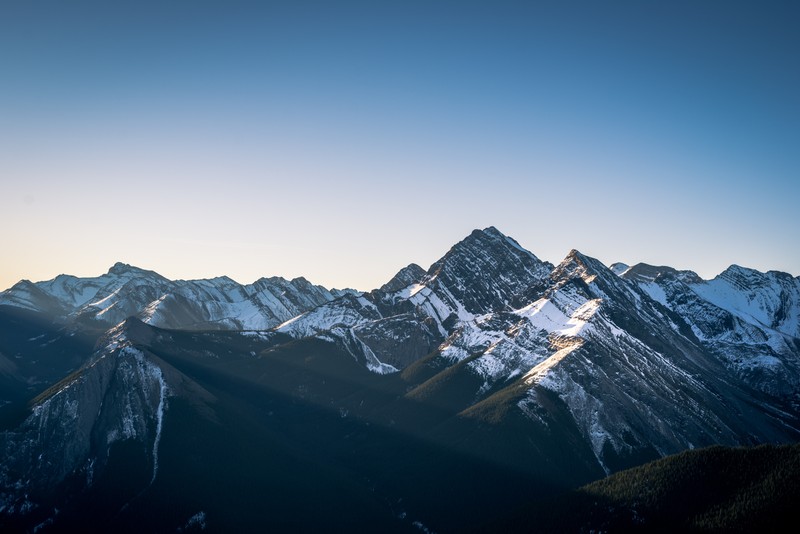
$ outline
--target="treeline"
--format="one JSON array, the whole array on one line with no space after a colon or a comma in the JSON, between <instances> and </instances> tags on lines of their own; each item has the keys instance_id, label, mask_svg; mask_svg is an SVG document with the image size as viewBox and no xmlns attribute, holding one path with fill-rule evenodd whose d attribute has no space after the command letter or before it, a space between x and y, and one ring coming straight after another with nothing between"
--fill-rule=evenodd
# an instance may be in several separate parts
<instances>
[{"instance_id":1,"label":"treeline","mask_svg":"<svg viewBox=\"0 0 800 534\"><path fill-rule=\"evenodd\" d=\"M534 503L514 516L503 528L510 531L527 532L784 532L787 525L796 523L800 498L800 444L778 446L766 445L750 448L730 448L718 446L697 450L687 451L609 476L569 494L558 496L550 503Z\"/></svg>"}]
</instances>

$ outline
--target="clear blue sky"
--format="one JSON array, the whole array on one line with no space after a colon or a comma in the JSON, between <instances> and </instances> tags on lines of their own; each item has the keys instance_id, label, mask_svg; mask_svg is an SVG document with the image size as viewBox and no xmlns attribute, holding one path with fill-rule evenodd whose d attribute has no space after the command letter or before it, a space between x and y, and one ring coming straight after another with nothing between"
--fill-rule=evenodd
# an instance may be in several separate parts
<instances>
[{"instance_id":1,"label":"clear blue sky","mask_svg":"<svg viewBox=\"0 0 800 534\"><path fill-rule=\"evenodd\" d=\"M398 1L394 2L84 1L6 0L0 4L0 282L3 289L23 277L39 281L63 272L95 276L121 260L179 279L227 274L243 283L266 275L301 276L328 286L374 288L411 260L427 267L473 228L494 225L543 259L558 263L572 247L603 261L666 263L711 277L732 263L800 274L800 9L797 2L648 1L608 2Z\"/></svg>"}]
</instances>

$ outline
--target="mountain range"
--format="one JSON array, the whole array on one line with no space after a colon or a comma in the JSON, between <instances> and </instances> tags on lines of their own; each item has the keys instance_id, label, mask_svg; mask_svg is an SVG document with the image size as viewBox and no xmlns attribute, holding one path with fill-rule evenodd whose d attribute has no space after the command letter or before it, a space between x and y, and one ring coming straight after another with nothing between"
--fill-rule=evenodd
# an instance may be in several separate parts
<instances>
[{"instance_id":1,"label":"mountain range","mask_svg":"<svg viewBox=\"0 0 800 534\"><path fill-rule=\"evenodd\" d=\"M118 263L99 278L60 276L45 282L22 281L0 294L0 524L10 529L169 531L295 529L372 527L392 531L491 530L529 503L675 453L715 445L735 446L798 442L800 435L800 278L778 272L763 273L734 265L710 281L692 272L642 264L608 266L573 249L557 266L541 260L492 226L472 232L426 270L412 263L373 292L327 289L302 279L265 278L246 286L227 278L173 282L153 272Z\"/></svg>"}]
</instances>

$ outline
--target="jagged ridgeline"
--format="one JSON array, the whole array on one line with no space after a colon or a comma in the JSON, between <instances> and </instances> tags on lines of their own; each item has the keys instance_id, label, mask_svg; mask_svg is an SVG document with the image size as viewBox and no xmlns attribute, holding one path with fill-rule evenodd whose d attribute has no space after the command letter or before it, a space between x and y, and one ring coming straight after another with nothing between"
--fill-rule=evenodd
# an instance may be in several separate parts
<instances>
[{"instance_id":1,"label":"jagged ridgeline","mask_svg":"<svg viewBox=\"0 0 800 534\"><path fill-rule=\"evenodd\" d=\"M644 265L606 265L575 250L556 266L543 261L494 228L473 231L427 270L412 264L374 291L330 290L301 279L267 278L245 286L226 278L172 282L155 273L119 263L97 278L60 277L44 282L22 281L0 295L0 525L7 530L245 531L350 528L396 531L494 529L507 523L529 508L542 517L558 506L530 507L563 494L606 475L675 453L715 445L735 446L797 442L800 428L800 280L782 272L763 273L735 266L708 282L691 272Z\"/></svg>"}]
</instances>

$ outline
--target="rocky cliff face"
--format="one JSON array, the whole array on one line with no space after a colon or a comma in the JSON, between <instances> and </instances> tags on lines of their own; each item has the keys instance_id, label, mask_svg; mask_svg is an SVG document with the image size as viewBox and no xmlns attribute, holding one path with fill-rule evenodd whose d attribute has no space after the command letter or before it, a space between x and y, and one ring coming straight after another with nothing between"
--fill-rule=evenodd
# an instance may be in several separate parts
<instances>
[{"instance_id":1,"label":"rocky cliff face","mask_svg":"<svg viewBox=\"0 0 800 534\"><path fill-rule=\"evenodd\" d=\"M106 463L111 445L121 441L133 441L143 444L151 463L152 477L156 476L158 468L158 450L164 414L167 408L170 390L162 369L129 338L138 329L133 318L109 332L89 363L48 390L34 400L31 413L18 428L0 435L0 444L5 458L0 467L0 485L4 490L0 507L6 512L21 512L50 495L54 489L71 477L85 478L86 484L91 484L94 473L101 470ZM23 493L8 490L12 488L25 488Z\"/></svg>"}]
</instances>

